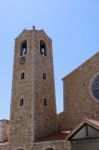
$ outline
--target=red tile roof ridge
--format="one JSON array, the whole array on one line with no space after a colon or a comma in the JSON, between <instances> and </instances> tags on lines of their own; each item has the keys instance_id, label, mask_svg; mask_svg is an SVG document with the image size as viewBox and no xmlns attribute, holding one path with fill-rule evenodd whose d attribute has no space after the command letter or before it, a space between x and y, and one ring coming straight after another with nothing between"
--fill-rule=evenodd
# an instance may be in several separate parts
<instances>
[{"instance_id":1,"label":"red tile roof ridge","mask_svg":"<svg viewBox=\"0 0 99 150\"><path fill-rule=\"evenodd\" d=\"M87 123L89 125L97 129L98 131L99 129L99 120L89 119L87 118L83 120L77 127L73 129L73 131L69 134L68 135L66 138L66 140L69 140L78 130L79 132L79 130L83 125Z\"/></svg>"},{"instance_id":2,"label":"red tile roof ridge","mask_svg":"<svg viewBox=\"0 0 99 150\"><path fill-rule=\"evenodd\" d=\"M62 130L64 131L60 131L53 134L47 137L41 138L37 141L48 141L59 140L63 140L72 132L69 130L70 131L66 130Z\"/></svg>"},{"instance_id":3,"label":"red tile roof ridge","mask_svg":"<svg viewBox=\"0 0 99 150\"><path fill-rule=\"evenodd\" d=\"M99 128L99 120L90 119L86 119L86 120L90 125L90 122L93 126L94 125Z\"/></svg>"}]
</instances>

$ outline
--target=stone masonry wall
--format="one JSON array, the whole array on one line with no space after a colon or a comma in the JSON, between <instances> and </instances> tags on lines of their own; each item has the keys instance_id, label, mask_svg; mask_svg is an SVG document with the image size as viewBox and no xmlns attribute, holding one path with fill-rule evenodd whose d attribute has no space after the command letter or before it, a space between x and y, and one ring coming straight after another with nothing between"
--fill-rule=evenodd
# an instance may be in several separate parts
<instances>
[{"instance_id":1,"label":"stone masonry wall","mask_svg":"<svg viewBox=\"0 0 99 150\"><path fill-rule=\"evenodd\" d=\"M10 122L10 136L9 138L10 150L17 149L18 147L22 147L24 149L25 146L25 149L30 150L30 145L32 145L33 138L34 134L33 123L33 108L34 104L32 103L33 99L33 87L32 89L33 83L33 67L32 48L33 44L32 31L30 30L25 30L16 38L15 43L15 51L13 73L12 91L11 110L10 115L11 113ZM27 47L28 51L26 52L29 53L24 55L24 56L20 56L20 49L21 45L24 40L27 40ZM23 106L20 106L20 99L22 98L24 99L24 103ZM21 80L21 75L23 71L25 75L25 76L24 80ZM22 57L26 58L25 59L25 63L20 63Z\"/></svg>"},{"instance_id":2,"label":"stone masonry wall","mask_svg":"<svg viewBox=\"0 0 99 150\"><path fill-rule=\"evenodd\" d=\"M0 150L9 150L9 148L8 143L4 143L6 144L0 144Z\"/></svg>"},{"instance_id":3,"label":"stone masonry wall","mask_svg":"<svg viewBox=\"0 0 99 150\"><path fill-rule=\"evenodd\" d=\"M44 137L52 134L56 132L56 108L55 91L54 78L53 61L52 47L52 43L51 39L47 36L43 30L39 30L41 31L35 31L34 42L34 86L34 113L35 131L35 135L36 139L39 139L40 137ZM42 55L40 52L40 40L42 40L46 43L47 51L47 56ZM47 100L47 106L44 106L44 102L43 101L45 97ZM46 73L46 80L43 79L43 73Z\"/></svg>"},{"instance_id":4,"label":"stone masonry wall","mask_svg":"<svg viewBox=\"0 0 99 150\"><path fill-rule=\"evenodd\" d=\"M45 150L49 148L52 148L54 150L71 150L71 145L69 141L67 143L65 140L61 140L59 141L55 141L41 142L35 142L33 145L33 150Z\"/></svg>"},{"instance_id":5,"label":"stone masonry wall","mask_svg":"<svg viewBox=\"0 0 99 150\"><path fill-rule=\"evenodd\" d=\"M7 120L0 120L0 143L3 143L8 141L9 131L9 121Z\"/></svg>"},{"instance_id":6,"label":"stone masonry wall","mask_svg":"<svg viewBox=\"0 0 99 150\"><path fill-rule=\"evenodd\" d=\"M99 120L99 102L96 101L92 98L91 93L90 85L92 81L93 78L98 74L99 74L99 53L98 53L90 59L74 71L66 77L63 79L64 93L64 115L59 125L61 129L70 129L70 130L76 127L82 120L87 118L92 119L90 118L94 119Z\"/></svg>"},{"instance_id":7,"label":"stone masonry wall","mask_svg":"<svg viewBox=\"0 0 99 150\"><path fill-rule=\"evenodd\" d=\"M16 38L15 43L15 47L13 72L12 93L11 107L10 128L10 134L9 138L10 150L16 149L19 147L24 148L25 146L25 149L30 150L34 141L37 141L40 137L44 137L55 132L56 132L56 104L55 99L54 78L53 64L52 51L52 43L51 39L47 36L43 30L37 30L33 28L33 30L23 30L23 32ZM40 41L42 40L46 43L47 49L47 56L41 54L40 49ZM26 41L27 45L27 53L20 55L20 50L21 46L24 41ZM47 98L48 101L47 106L44 106L44 98ZM24 99L24 103L21 107L20 105L20 99ZM21 75L24 71L25 78L21 81ZM46 73L46 80L43 79L43 73ZM24 63L20 63L23 57L24 57L25 61Z\"/></svg>"}]
</instances>

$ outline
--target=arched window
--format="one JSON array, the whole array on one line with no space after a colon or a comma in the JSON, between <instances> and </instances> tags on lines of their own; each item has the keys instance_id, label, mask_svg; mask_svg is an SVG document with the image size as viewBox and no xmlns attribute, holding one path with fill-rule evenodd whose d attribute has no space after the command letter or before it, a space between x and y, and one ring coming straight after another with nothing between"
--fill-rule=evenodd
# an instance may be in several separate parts
<instances>
[{"instance_id":1,"label":"arched window","mask_svg":"<svg viewBox=\"0 0 99 150\"><path fill-rule=\"evenodd\" d=\"M22 107L24 104L24 99L22 98L21 97L19 105Z\"/></svg>"},{"instance_id":2,"label":"arched window","mask_svg":"<svg viewBox=\"0 0 99 150\"><path fill-rule=\"evenodd\" d=\"M27 41L25 40L21 43L20 50L20 56L24 56L22 55L27 54Z\"/></svg>"},{"instance_id":3,"label":"arched window","mask_svg":"<svg viewBox=\"0 0 99 150\"><path fill-rule=\"evenodd\" d=\"M21 74L21 79L22 81L25 77L25 73L23 71Z\"/></svg>"},{"instance_id":4,"label":"arched window","mask_svg":"<svg viewBox=\"0 0 99 150\"><path fill-rule=\"evenodd\" d=\"M45 55L43 56L47 56L47 49L46 44L42 39L40 42L40 54Z\"/></svg>"}]
</instances>

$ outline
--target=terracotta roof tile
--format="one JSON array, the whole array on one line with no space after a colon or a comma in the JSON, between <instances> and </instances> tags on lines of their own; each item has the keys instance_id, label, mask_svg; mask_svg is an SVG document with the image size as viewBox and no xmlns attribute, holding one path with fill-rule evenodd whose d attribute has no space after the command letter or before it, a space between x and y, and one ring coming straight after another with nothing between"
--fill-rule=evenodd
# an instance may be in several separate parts
<instances>
[{"instance_id":1,"label":"terracotta roof tile","mask_svg":"<svg viewBox=\"0 0 99 150\"><path fill-rule=\"evenodd\" d=\"M39 142L40 141L47 141L58 140L62 140L66 138L70 133L72 131L63 131L55 133L52 135L47 137L41 138L37 141Z\"/></svg>"},{"instance_id":2,"label":"terracotta roof tile","mask_svg":"<svg viewBox=\"0 0 99 150\"><path fill-rule=\"evenodd\" d=\"M99 128L99 121L97 120L89 119L85 120L90 124L94 125L95 127Z\"/></svg>"}]
</instances>

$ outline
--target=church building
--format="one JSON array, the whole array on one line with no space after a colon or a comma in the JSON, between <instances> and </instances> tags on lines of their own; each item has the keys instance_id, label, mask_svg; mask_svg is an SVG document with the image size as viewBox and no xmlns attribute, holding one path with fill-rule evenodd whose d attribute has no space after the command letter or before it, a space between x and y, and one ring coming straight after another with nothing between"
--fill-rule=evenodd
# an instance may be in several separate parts
<instances>
[{"instance_id":1,"label":"church building","mask_svg":"<svg viewBox=\"0 0 99 150\"><path fill-rule=\"evenodd\" d=\"M5 120L7 119L0 120L0 150L99 150L99 51L80 66L62 79L63 83L64 105L64 111L58 114L57 115L56 108L55 88L54 75L53 58L52 45L52 41L50 37L46 34L44 30L37 30L34 25L32 30L24 29L20 34L15 40L14 53L13 75L12 84L12 93L10 115L10 120Z\"/></svg>"}]
</instances>

